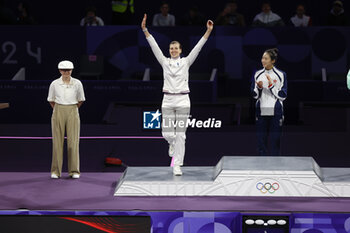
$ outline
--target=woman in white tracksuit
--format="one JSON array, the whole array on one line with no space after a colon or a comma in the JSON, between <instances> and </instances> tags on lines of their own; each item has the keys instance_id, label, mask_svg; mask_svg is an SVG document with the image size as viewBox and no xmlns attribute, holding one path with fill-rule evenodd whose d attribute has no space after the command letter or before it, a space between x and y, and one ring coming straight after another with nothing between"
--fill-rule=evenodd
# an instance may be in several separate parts
<instances>
[{"instance_id":1,"label":"woman in white tracksuit","mask_svg":"<svg viewBox=\"0 0 350 233\"><path fill-rule=\"evenodd\" d=\"M174 162L173 171L174 175L182 175L181 167L183 163L185 151L186 127L187 120L190 112L189 86L188 84L189 74L189 69L197 57L201 49L204 45L209 37L213 28L213 22L208 19L207 26L207 30L203 36L187 57L180 57L181 51L182 53L181 44L177 41L172 41L169 46L170 58L165 57L153 37L148 31L146 27L146 23L147 15L145 14L141 24L141 27L150 46L156 58L162 67L164 79L163 91L164 95L162 105L162 134L169 144L169 156L174 158Z\"/></svg>"},{"instance_id":2,"label":"woman in white tracksuit","mask_svg":"<svg viewBox=\"0 0 350 233\"><path fill-rule=\"evenodd\" d=\"M275 48L266 50L263 55L261 60L263 67L263 69L256 71L253 80L251 88L251 92L256 102L256 123L258 147L257 148L259 155L280 155L280 147L281 131L284 117L283 102L287 97L287 78L286 73L276 68L275 65L279 51ZM268 142L270 142L270 150L268 150Z\"/></svg>"}]
</instances>

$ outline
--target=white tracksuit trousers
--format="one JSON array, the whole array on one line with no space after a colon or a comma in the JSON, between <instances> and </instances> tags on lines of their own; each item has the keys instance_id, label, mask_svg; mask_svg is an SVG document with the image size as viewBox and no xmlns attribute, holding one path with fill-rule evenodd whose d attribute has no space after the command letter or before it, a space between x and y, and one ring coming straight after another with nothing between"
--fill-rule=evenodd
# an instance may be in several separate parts
<instances>
[{"instance_id":1,"label":"white tracksuit trousers","mask_svg":"<svg viewBox=\"0 0 350 233\"><path fill-rule=\"evenodd\" d=\"M175 149L173 157L174 157L174 166L182 166L183 164L185 152L185 145L186 137L187 121L190 111L190 100L188 94L164 94L162 105L162 134L164 138L169 144L173 144Z\"/></svg>"}]
</instances>

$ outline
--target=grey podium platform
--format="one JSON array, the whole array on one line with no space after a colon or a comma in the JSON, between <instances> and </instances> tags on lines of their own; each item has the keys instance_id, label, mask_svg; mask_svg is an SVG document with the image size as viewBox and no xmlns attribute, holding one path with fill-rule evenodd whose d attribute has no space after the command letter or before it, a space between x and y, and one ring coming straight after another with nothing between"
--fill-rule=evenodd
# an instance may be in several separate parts
<instances>
[{"instance_id":1,"label":"grey podium platform","mask_svg":"<svg viewBox=\"0 0 350 233\"><path fill-rule=\"evenodd\" d=\"M312 157L285 157L281 156L277 157L247 156L223 156L215 167L183 167L183 176L173 176L171 167L128 167L118 182L114 195L117 196L271 196L312 197L350 197L350 168L320 168Z\"/></svg>"}]
</instances>

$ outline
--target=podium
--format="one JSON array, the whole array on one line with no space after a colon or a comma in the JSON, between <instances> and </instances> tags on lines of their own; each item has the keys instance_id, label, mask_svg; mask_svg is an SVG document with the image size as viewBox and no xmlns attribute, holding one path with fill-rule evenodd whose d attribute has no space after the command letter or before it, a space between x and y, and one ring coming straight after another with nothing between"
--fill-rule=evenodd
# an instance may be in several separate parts
<instances>
[{"instance_id":1,"label":"podium","mask_svg":"<svg viewBox=\"0 0 350 233\"><path fill-rule=\"evenodd\" d=\"M9 103L0 103L0 109L8 108L9 107Z\"/></svg>"},{"instance_id":2,"label":"podium","mask_svg":"<svg viewBox=\"0 0 350 233\"><path fill-rule=\"evenodd\" d=\"M284 197L350 197L350 168L320 168L312 157L294 157L272 156L268 157L260 156L223 156L215 167L182 167L183 176L173 176L171 167L128 167L119 181L115 190L114 196L229 196Z\"/></svg>"}]
</instances>

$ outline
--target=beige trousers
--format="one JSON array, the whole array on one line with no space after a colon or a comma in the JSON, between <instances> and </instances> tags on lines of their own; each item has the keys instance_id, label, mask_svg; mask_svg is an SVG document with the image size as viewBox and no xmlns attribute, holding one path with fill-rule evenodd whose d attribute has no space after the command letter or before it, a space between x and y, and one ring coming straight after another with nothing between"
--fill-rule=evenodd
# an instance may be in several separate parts
<instances>
[{"instance_id":1,"label":"beige trousers","mask_svg":"<svg viewBox=\"0 0 350 233\"><path fill-rule=\"evenodd\" d=\"M55 104L53 111L51 122L52 130L52 141L53 145L52 150L52 157L51 174L55 174L61 176L63 157L64 140L65 132L66 130L67 136L68 162L68 171L70 176L74 174L80 174L79 149L80 127L80 122L79 113L77 105L63 105Z\"/></svg>"}]
</instances>

